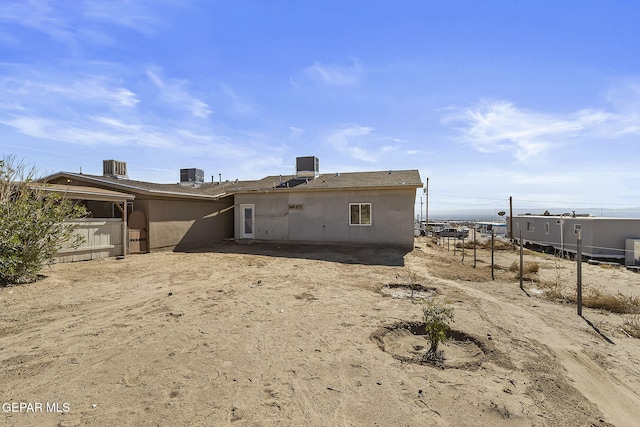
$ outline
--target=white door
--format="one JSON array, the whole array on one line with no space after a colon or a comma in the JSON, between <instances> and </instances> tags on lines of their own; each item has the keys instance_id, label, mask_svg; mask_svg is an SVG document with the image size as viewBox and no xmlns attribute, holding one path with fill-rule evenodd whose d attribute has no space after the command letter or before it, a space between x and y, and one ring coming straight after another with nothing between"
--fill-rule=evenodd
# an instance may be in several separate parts
<instances>
[{"instance_id":1,"label":"white door","mask_svg":"<svg viewBox=\"0 0 640 427\"><path fill-rule=\"evenodd\" d=\"M241 215L242 219L241 228L241 238L254 238L254 205L250 205L241 205Z\"/></svg>"}]
</instances>

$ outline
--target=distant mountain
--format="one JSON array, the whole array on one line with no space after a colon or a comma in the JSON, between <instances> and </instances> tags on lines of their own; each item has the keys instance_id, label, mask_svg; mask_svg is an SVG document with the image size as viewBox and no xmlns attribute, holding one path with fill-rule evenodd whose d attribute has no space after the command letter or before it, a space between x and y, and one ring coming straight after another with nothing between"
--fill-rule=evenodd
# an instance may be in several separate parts
<instances>
[{"instance_id":1,"label":"distant mountain","mask_svg":"<svg viewBox=\"0 0 640 427\"><path fill-rule=\"evenodd\" d=\"M429 211L429 221L448 220L477 221L499 221L509 216L508 209L503 217L498 216L498 210L492 209L475 209L459 210L435 210ZM597 217L636 218L640 218L640 207L635 208L613 209L602 208L596 209L590 209L550 208L548 210L551 215L572 214L575 209L575 214L588 214ZM527 214L538 215L543 215L546 209L514 209L514 216ZM423 221L425 218L423 213Z\"/></svg>"}]
</instances>

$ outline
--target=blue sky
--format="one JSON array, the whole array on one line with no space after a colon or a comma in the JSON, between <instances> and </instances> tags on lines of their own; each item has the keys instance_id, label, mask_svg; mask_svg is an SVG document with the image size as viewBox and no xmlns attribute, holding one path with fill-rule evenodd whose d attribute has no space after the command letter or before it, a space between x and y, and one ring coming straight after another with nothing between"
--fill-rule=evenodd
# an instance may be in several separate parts
<instances>
[{"instance_id":1,"label":"blue sky","mask_svg":"<svg viewBox=\"0 0 640 427\"><path fill-rule=\"evenodd\" d=\"M177 183L180 168L201 168L207 177L250 179L293 172L296 156L316 155L322 172L404 169L419 169L423 180L429 177L429 210L505 209L510 195L516 208L533 210L630 208L640 206L640 170L637 156L640 134L640 2L628 0L502 1L291 1L209 0L87 1L3 0L0 4L0 155L13 154L45 173L68 171L101 174L102 159L126 160L130 179Z\"/></svg>"}]
</instances>

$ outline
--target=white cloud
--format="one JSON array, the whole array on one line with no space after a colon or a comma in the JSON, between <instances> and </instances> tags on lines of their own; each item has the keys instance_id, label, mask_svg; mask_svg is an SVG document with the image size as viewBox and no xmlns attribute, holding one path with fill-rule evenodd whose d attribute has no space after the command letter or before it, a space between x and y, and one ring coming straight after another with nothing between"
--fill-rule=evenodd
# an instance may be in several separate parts
<instances>
[{"instance_id":1,"label":"white cloud","mask_svg":"<svg viewBox=\"0 0 640 427\"><path fill-rule=\"evenodd\" d=\"M177 7L184 7L187 1L172 2L148 1L108 0L77 1L65 2L44 0L5 0L0 9L0 21L28 28L45 34L55 41L72 46L87 42L110 45L114 43L114 39L109 35L108 27L103 24L115 25L126 28L149 37L157 34L164 23L160 17L159 8L164 6Z\"/></svg>"},{"instance_id":2,"label":"white cloud","mask_svg":"<svg viewBox=\"0 0 640 427\"><path fill-rule=\"evenodd\" d=\"M354 60L350 65L324 64L318 61L310 66L304 68L303 73L311 82L321 85L332 86L356 86L360 84L364 77L364 71L358 62Z\"/></svg>"},{"instance_id":3,"label":"white cloud","mask_svg":"<svg viewBox=\"0 0 640 427\"><path fill-rule=\"evenodd\" d=\"M463 123L461 130L463 142L468 143L478 151L483 153L510 152L520 161L526 161L549 151L559 145L574 141L578 138L609 138L618 134L638 133L636 115L611 113L601 110L585 109L569 114L553 114L522 109L506 101L484 101L475 107L465 110L454 110L443 118L443 124Z\"/></svg>"},{"instance_id":4,"label":"white cloud","mask_svg":"<svg viewBox=\"0 0 640 427\"><path fill-rule=\"evenodd\" d=\"M373 128L356 125L351 125L335 131L327 137L327 142L335 149L356 159L369 162L376 162L376 157L372 152L368 152L355 143L360 137L368 135L373 129Z\"/></svg>"},{"instance_id":5,"label":"white cloud","mask_svg":"<svg viewBox=\"0 0 640 427\"><path fill-rule=\"evenodd\" d=\"M113 80L105 76L69 74L64 73L56 74L55 70L47 73L37 74L26 71L16 70L13 77L0 78L0 98L13 100L11 105L20 106L22 110L26 105L31 109L47 107L52 108L61 104L78 103L106 106L113 109L124 107L130 108L136 106L139 102L137 95L129 89L117 85Z\"/></svg>"},{"instance_id":6,"label":"white cloud","mask_svg":"<svg viewBox=\"0 0 640 427\"><path fill-rule=\"evenodd\" d=\"M398 151L399 147L395 145L389 145L388 141L397 141L399 140L382 135L374 134L374 127L361 126L357 124L349 124L331 132L325 139L328 144L341 153L355 159L371 163L377 162L380 157Z\"/></svg>"},{"instance_id":7,"label":"white cloud","mask_svg":"<svg viewBox=\"0 0 640 427\"><path fill-rule=\"evenodd\" d=\"M46 34L52 39L61 42L67 43L73 41L73 31L70 24L54 8L50 6L48 1L41 1L32 0L28 1L11 1L2 5L0 12L0 22L8 22L39 31Z\"/></svg>"},{"instance_id":8,"label":"white cloud","mask_svg":"<svg viewBox=\"0 0 640 427\"><path fill-rule=\"evenodd\" d=\"M0 99L12 101L0 102L0 124L24 135L50 141L91 146L140 146L169 148L178 147L187 139L177 133L174 120L160 120L154 112L139 108L141 101L137 94L125 86L119 77L76 72L71 73L53 68L36 73L17 65L9 69L8 77L0 78ZM176 90L180 85L170 81L161 85L160 94L172 93L172 100L186 105L191 115L204 118L209 114L208 105L182 91Z\"/></svg>"},{"instance_id":9,"label":"white cloud","mask_svg":"<svg viewBox=\"0 0 640 427\"><path fill-rule=\"evenodd\" d=\"M230 100L231 102L231 111L235 113L242 114L247 114L253 112L254 109L250 102L251 101L246 100L241 97L229 86L225 84L221 84L221 88Z\"/></svg>"},{"instance_id":10,"label":"white cloud","mask_svg":"<svg viewBox=\"0 0 640 427\"><path fill-rule=\"evenodd\" d=\"M139 126L104 117L94 117L89 120L66 121L61 119L54 119L37 116L16 116L6 119L0 119L0 123L13 128L22 134L46 140L91 146L102 145L118 146L127 145L135 145L153 147L177 147L180 141L170 134L149 126Z\"/></svg>"},{"instance_id":11,"label":"white cloud","mask_svg":"<svg viewBox=\"0 0 640 427\"><path fill-rule=\"evenodd\" d=\"M206 118L212 113L208 104L189 93L188 82L184 80L174 79L163 79L160 74L160 70L156 68L152 68L147 70L146 74L151 81L160 89L159 96L169 107L174 108L178 107L189 111L194 117L201 118Z\"/></svg>"},{"instance_id":12,"label":"white cloud","mask_svg":"<svg viewBox=\"0 0 640 427\"><path fill-rule=\"evenodd\" d=\"M154 9L158 6L151 3L150 5L143 1L136 1L110 0L108 1L92 1L83 3L83 16L92 20L106 22L133 30L148 36L154 35L158 32L162 22Z\"/></svg>"},{"instance_id":13,"label":"white cloud","mask_svg":"<svg viewBox=\"0 0 640 427\"><path fill-rule=\"evenodd\" d=\"M294 139L300 136L304 133L304 130L303 129L291 126L289 128L290 131L289 136L290 139Z\"/></svg>"}]
</instances>

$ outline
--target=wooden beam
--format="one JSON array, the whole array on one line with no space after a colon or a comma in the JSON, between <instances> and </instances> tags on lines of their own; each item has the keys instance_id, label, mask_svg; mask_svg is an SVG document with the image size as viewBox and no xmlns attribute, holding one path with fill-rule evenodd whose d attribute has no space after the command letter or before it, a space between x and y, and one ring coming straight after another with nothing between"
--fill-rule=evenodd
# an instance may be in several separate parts
<instances>
[{"instance_id":1,"label":"wooden beam","mask_svg":"<svg viewBox=\"0 0 640 427\"><path fill-rule=\"evenodd\" d=\"M120 206L120 202L113 202L115 205L120 211L123 215L123 219L124 218L125 212L123 208L123 207ZM126 201L124 201L122 205L126 207Z\"/></svg>"}]
</instances>

